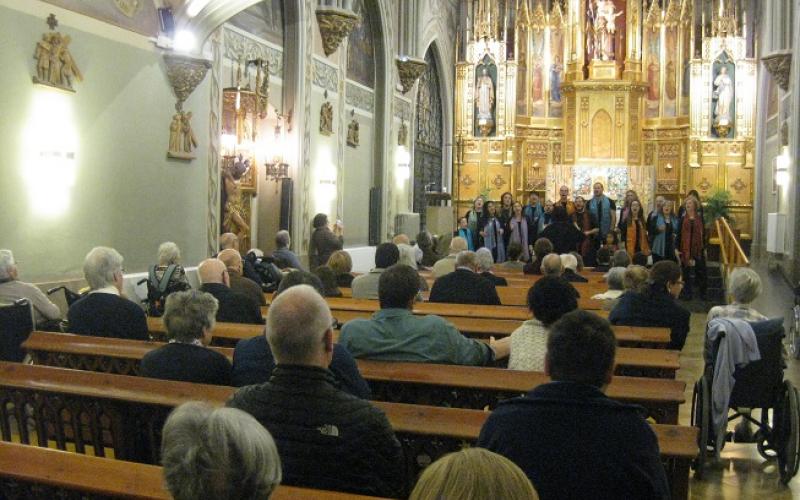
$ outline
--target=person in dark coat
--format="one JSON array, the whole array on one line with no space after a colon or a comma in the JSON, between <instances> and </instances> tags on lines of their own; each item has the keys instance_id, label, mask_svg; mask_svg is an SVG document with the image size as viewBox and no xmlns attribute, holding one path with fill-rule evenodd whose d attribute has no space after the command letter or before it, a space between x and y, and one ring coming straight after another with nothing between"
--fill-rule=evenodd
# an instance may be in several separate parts
<instances>
[{"instance_id":1,"label":"person in dark coat","mask_svg":"<svg viewBox=\"0 0 800 500\"><path fill-rule=\"evenodd\" d=\"M503 401L489 416L482 429L477 444L508 458L522 469L531 481L541 498L646 499L669 499L670 493L655 434L643 417L641 407L611 400L604 392L613 376L616 340L608 322L588 311L574 311L565 315L550 327L545 360L545 371L553 381L537 387L524 396Z\"/></svg>"},{"instance_id":2,"label":"person in dark coat","mask_svg":"<svg viewBox=\"0 0 800 500\"><path fill-rule=\"evenodd\" d=\"M343 228L338 221L333 227L333 232L328 226L328 218L326 214L318 213L313 220L313 226L314 230L309 241L309 269L314 269L327 263L332 253L343 248Z\"/></svg>"},{"instance_id":3,"label":"person in dark coat","mask_svg":"<svg viewBox=\"0 0 800 500\"><path fill-rule=\"evenodd\" d=\"M557 204L553 209L552 216L553 222L549 225L540 233L540 237L546 238L550 240L554 248L553 252L560 254L565 254L577 250L585 237L584 233L573 224L570 219L565 208Z\"/></svg>"},{"instance_id":4,"label":"person in dark coat","mask_svg":"<svg viewBox=\"0 0 800 500\"><path fill-rule=\"evenodd\" d=\"M198 268L198 274L201 285L200 290L204 292L209 293L217 299L219 306L216 317L216 321L223 322L254 324L264 324L259 305L247 296L235 292L230 289L230 279L225 265L220 259L212 258L201 262Z\"/></svg>"},{"instance_id":5,"label":"person in dark coat","mask_svg":"<svg viewBox=\"0 0 800 500\"><path fill-rule=\"evenodd\" d=\"M217 257L220 260L225 264L229 277L230 289L235 292L246 296L253 302L257 303L260 306L267 306L263 288L251 280L243 276L243 260L239 252L233 249L227 249L220 252Z\"/></svg>"},{"instance_id":6,"label":"person in dark coat","mask_svg":"<svg viewBox=\"0 0 800 500\"><path fill-rule=\"evenodd\" d=\"M656 263L650 270L649 279L650 287L641 293L630 291L623 294L614 308L609 315L609 321L615 325L662 327L671 328L671 341L668 349L681 350L684 346L690 325L690 312L676 301L684 285L680 268L675 262L666 260Z\"/></svg>"},{"instance_id":7,"label":"person in dark coat","mask_svg":"<svg viewBox=\"0 0 800 500\"><path fill-rule=\"evenodd\" d=\"M508 286L507 280L504 277L496 275L491 271L494 265L495 265L491 251L486 248L480 248L476 253L479 269L480 276L493 283L495 287L500 286Z\"/></svg>"},{"instance_id":8,"label":"person in dark coat","mask_svg":"<svg viewBox=\"0 0 800 500\"><path fill-rule=\"evenodd\" d=\"M69 332L77 334L137 340L150 340L145 313L139 305L122 296L123 284L123 258L116 250L106 247L95 247L86 256L83 269L85 278L91 289L88 294L73 304L68 311Z\"/></svg>"},{"instance_id":9,"label":"person in dark coat","mask_svg":"<svg viewBox=\"0 0 800 500\"><path fill-rule=\"evenodd\" d=\"M146 377L206 384L231 385L231 364L224 355L207 347L211 340L218 306L216 299L209 294L197 291L184 291L170 294L166 301L163 319L170 343L147 353L142 359L140 367L140 375Z\"/></svg>"},{"instance_id":10,"label":"person in dark coat","mask_svg":"<svg viewBox=\"0 0 800 500\"><path fill-rule=\"evenodd\" d=\"M541 267L542 261L546 255L554 252L552 243L546 238L538 238L533 245L533 254L530 262L526 263L523 269L523 274L533 274L540 275L542 274Z\"/></svg>"},{"instance_id":11,"label":"person in dark coat","mask_svg":"<svg viewBox=\"0 0 800 500\"><path fill-rule=\"evenodd\" d=\"M406 474L402 449L384 413L369 403L340 389L329 367L333 354L333 319L326 303L315 289L307 285L299 285L280 293L272 302L267 319L267 338L277 363L269 382L240 388L228 402L228 406L240 409L254 416L274 436L283 466L283 484L375 496L396 498L405 496Z\"/></svg>"},{"instance_id":12,"label":"person in dark coat","mask_svg":"<svg viewBox=\"0 0 800 500\"><path fill-rule=\"evenodd\" d=\"M223 233L219 238L220 252L229 249L235 250L241 254L240 249L240 244L238 236L233 233ZM248 259L243 259L242 264L242 275L246 278L261 286L263 283L261 276L255 268L254 264ZM213 256L214 257L218 257L218 254Z\"/></svg>"},{"instance_id":13,"label":"person in dark coat","mask_svg":"<svg viewBox=\"0 0 800 500\"><path fill-rule=\"evenodd\" d=\"M494 284L478 274L479 267L475 252L463 251L457 255L455 262L455 271L447 274L436 279L430 293L429 302L437 302L470 304L501 305L501 303Z\"/></svg>"}]
</instances>

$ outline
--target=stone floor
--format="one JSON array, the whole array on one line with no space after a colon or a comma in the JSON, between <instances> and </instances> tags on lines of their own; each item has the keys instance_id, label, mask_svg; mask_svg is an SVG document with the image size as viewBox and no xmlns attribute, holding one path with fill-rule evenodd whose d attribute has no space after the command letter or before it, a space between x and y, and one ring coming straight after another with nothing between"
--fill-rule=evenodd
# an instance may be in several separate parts
<instances>
[{"instance_id":1,"label":"stone floor","mask_svg":"<svg viewBox=\"0 0 800 500\"><path fill-rule=\"evenodd\" d=\"M721 455L721 462L708 467L702 481L692 477L690 484L690 498L695 499L800 499L800 473L785 487L780 481L776 465L761 458L753 444L726 443ZM681 368L676 377L686 382L686 403L681 406L680 424L690 425L691 402L693 386L702 371L703 336L705 328L705 314L699 311L707 310L709 306L694 302L688 305L693 310L692 319L691 332L681 356ZM770 317L785 316L787 326L793 301L792 291L780 276L768 273L766 265L757 262L752 264L762 277L764 291L754 305L757 310ZM785 374L796 386L800 386L800 361L790 360Z\"/></svg>"}]
</instances>

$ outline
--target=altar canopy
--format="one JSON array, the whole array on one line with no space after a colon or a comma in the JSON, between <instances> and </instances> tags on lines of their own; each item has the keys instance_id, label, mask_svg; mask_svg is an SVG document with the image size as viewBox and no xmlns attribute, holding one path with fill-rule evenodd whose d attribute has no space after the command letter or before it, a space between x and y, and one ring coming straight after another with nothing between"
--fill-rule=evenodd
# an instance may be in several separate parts
<instances>
[{"instance_id":1,"label":"altar canopy","mask_svg":"<svg viewBox=\"0 0 800 500\"><path fill-rule=\"evenodd\" d=\"M471 0L461 4L457 42L453 179L457 210L462 214L479 194L496 201L507 190L521 200L529 190L554 199L561 185L568 185L573 195L590 196L590 185L600 180L612 197L621 197L627 189L635 190L646 205L659 195L678 202L693 188L705 199L719 189L731 192L731 214L746 239L752 233L754 116L756 103L756 71L753 2L737 0Z\"/></svg>"}]
</instances>

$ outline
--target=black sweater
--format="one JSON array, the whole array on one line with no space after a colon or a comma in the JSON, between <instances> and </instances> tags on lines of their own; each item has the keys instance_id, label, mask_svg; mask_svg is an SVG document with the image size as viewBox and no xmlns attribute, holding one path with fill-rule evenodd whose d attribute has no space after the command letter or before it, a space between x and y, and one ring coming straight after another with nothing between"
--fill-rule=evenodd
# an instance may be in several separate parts
<instances>
[{"instance_id":1,"label":"black sweater","mask_svg":"<svg viewBox=\"0 0 800 500\"><path fill-rule=\"evenodd\" d=\"M140 375L145 377L206 384L223 385L231 385L231 364L224 355L202 346L179 343L170 343L147 353L142 359L140 367Z\"/></svg>"},{"instance_id":2,"label":"black sweater","mask_svg":"<svg viewBox=\"0 0 800 500\"><path fill-rule=\"evenodd\" d=\"M142 308L135 303L131 301L110 293L91 293L73 304L68 311L69 332L78 334L137 340L149 340L148 328L145 314Z\"/></svg>"}]
</instances>

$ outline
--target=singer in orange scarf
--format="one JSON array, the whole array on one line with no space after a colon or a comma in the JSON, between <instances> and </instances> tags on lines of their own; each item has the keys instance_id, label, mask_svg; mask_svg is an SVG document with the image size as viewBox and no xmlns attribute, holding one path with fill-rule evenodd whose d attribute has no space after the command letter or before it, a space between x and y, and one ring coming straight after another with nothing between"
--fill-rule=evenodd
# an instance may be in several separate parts
<instances>
[{"instance_id":1,"label":"singer in orange scarf","mask_svg":"<svg viewBox=\"0 0 800 500\"><path fill-rule=\"evenodd\" d=\"M639 252L645 255L650 255L651 251L649 246L646 225L643 219L641 205L638 200L632 200L630 207L630 212L627 219L623 224L623 229L622 234L625 244L625 248L629 255L632 256Z\"/></svg>"}]
</instances>

